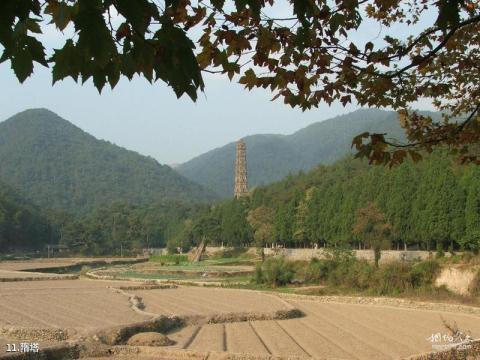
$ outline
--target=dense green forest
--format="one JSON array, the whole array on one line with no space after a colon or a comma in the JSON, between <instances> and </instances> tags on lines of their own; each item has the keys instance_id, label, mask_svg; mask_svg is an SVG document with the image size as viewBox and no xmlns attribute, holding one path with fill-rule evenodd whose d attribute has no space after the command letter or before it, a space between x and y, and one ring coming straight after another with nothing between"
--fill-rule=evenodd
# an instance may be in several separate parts
<instances>
[{"instance_id":1,"label":"dense green forest","mask_svg":"<svg viewBox=\"0 0 480 360\"><path fill-rule=\"evenodd\" d=\"M40 248L45 244L51 241L54 236L52 227L46 217L42 214L38 208L23 199L10 187L0 182L0 253L6 253L17 250L29 251Z\"/></svg>"},{"instance_id":2,"label":"dense green forest","mask_svg":"<svg viewBox=\"0 0 480 360\"><path fill-rule=\"evenodd\" d=\"M146 207L136 207L118 204L109 208L94 211L80 219L67 221L57 227L62 233L60 242L71 245L81 244L80 250L86 254L119 254L120 244L126 251L148 247L168 247L170 251L187 250L204 239L211 244L235 246L269 246L273 243L287 247L318 246L360 248L369 248L371 244L353 231L360 210L373 203L383 215L391 230L386 238L385 248L403 249L456 250L460 249L478 251L480 244L480 167L458 165L453 158L441 153L428 155L419 163L407 162L391 169L378 166L370 166L366 162L348 158L327 166L320 166L309 172L287 177L282 181L253 190L250 197L239 200L230 200L210 205L200 205L193 207L174 202Z\"/></svg>"},{"instance_id":3,"label":"dense green forest","mask_svg":"<svg viewBox=\"0 0 480 360\"><path fill-rule=\"evenodd\" d=\"M250 188L269 184L282 179L289 174L295 174L299 171L306 171L310 170L319 164L330 164L342 158L351 152L351 145L353 137L366 131L385 133L391 138L403 141L404 135L395 112L372 109L362 109L351 113L313 124L290 135L256 135L245 137ZM223 198L231 198L233 194L235 151L235 143L231 143L201 155L183 164L176 168L181 174L215 192Z\"/></svg>"},{"instance_id":4,"label":"dense green forest","mask_svg":"<svg viewBox=\"0 0 480 360\"><path fill-rule=\"evenodd\" d=\"M229 201L213 207L208 213L204 213L192 221L191 231L197 240L202 237L218 244L221 240L231 245L240 245L245 242L268 246L275 243L288 247L310 246L315 243L321 246L345 246L353 248L365 248L365 243L351 231L359 210L371 203L375 203L393 229L388 235L389 247L402 249L406 246L419 249L463 249L478 250L480 243L480 169L475 166L463 166L456 164L452 158L440 153L427 156L417 165L409 161L392 169L376 166L370 166L364 162L348 158L328 166L321 166L310 172L288 177L272 185L255 189L249 198Z\"/></svg>"},{"instance_id":5,"label":"dense green forest","mask_svg":"<svg viewBox=\"0 0 480 360\"><path fill-rule=\"evenodd\" d=\"M197 213L205 212L208 206L199 204L186 206L183 202L168 201L144 206L136 206L126 203L115 203L108 207L98 208L81 217L73 217L63 212L51 213L50 219L54 225L56 238L59 243L68 246L74 252L89 255L114 255L139 254L145 248L161 248L167 246L167 239L174 238L184 230L187 219L195 217Z\"/></svg>"},{"instance_id":6,"label":"dense green forest","mask_svg":"<svg viewBox=\"0 0 480 360\"><path fill-rule=\"evenodd\" d=\"M181 200L191 202L213 200L215 195L183 177L167 166L159 164L156 160L122 148L105 141L98 140L50 111L41 109L23 111L0 124L0 179L14 188L24 197L40 207L79 214L120 201L135 204L148 204L170 200Z\"/></svg>"},{"instance_id":7,"label":"dense green forest","mask_svg":"<svg viewBox=\"0 0 480 360\"><path fill-rule=\"evenodd\" d=\"M429 155L419 163L408 161L392 169L376 166L349 157L329 165L322 165L310 171L288 176L276 183L255 188L247 198L216 203L203 203L195 201L209 198L209 193L153 160L97 140L46 110L24 112L0 125L0 178L7 178L20 189L18 196L9 186L0 185L0 252L27 249L43 249L46 242L68 245L73 252L89 255L116 255L139 252L146 247L168 247L171 251L186 250L204 239L212 244L269 246L276 243L287 247L318 246L361 248L372 246L354 228L361 210L369 206L376 211L385 222L387 247L397 248L478 250L480 243L480 167L458 165L452 157L440 152ZM30 196L26 201L22 199L24 192Z\"/></svg>"}]
</instances>

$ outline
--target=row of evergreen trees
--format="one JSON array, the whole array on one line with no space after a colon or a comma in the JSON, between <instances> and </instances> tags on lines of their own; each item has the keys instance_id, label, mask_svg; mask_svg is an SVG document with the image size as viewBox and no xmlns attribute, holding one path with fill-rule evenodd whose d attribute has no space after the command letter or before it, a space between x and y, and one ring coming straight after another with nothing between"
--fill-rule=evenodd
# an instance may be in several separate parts
<instances>
[{"instance_id":1,"label":"row of evergreen trees","mask_svg":"<svg viewBox=\"0 0 480 360\"><path fill-rule=\"evenodd\" d=\"M229 201L212 207L191 221L190 230L177 237L177 241L184 241L189 237L204 238L215 244L223 243L231 245L252 244L267 246L278 244L288 247L319 246L363 248L367 244L352 230L359 210L374 202L391 226L388 238L391 248L413 248L429 250L440 249L455 249L478 250L480 243L480 169L476 166L458 165L449 157L441 153L433 154L416 164L409 161L393 169L371 166L358 160L347 159L330 166L322 166L308 173L291 176L280 182L254 190L249 198Z\"/></svg>"},{"instance_id":2,"label":"row of evergreen trees","mask_svg":"<svg viewBox=\"0 0 480 360\"><path fill-rule=\"evenodd\" d=\"M270 246L274 244L290 247L319 246L360 248L371 247L368 238L353 231L361 210L373 203L388 224L388 247L403 249L404 247L431 250L463 249L477 251L480 246L480 167L459 165L442 153L428 155L420 163L407 162L391 169L369 165L364 162L348 158L329 166L321 166L310 172L287 177L283 181L255 189L248 198L204 205L192 205L171 201L142 206L118 203L106 208L99 208L78 218L62 213L49 213L50 223L34 209L23 206L16 209L13 201L0 192L0 244L4 250L13 245L18 248L27 247L39 247L48 242L66 244L75 251L90 255L117 255L140 251L147 247L168 247L171 251L186 250L204 240L212 244L234 246Z\"/></svg>"}]
</instances>

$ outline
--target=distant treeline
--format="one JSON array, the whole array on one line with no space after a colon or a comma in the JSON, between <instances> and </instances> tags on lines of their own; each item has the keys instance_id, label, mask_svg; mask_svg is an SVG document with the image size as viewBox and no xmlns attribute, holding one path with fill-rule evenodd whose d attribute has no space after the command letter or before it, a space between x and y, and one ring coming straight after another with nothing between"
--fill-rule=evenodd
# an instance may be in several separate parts
<instances>
[{"instance_id":1,"label":"distant treeline","mask_svg":"<svg viewBox=\"0 0 480 360\"><path fill-rule=\"evenodd\" d=\"M370 165L358 160L346 159L330 166L321 166L311 172L287 177L282 181L268 186L255 189L249 199L227 201L194 218L177 238L178 243L188 243L193 239L204 238L215 244L223 242L230 245L255 244L261 246L276 243L288 247L310 246L316 243L321 246L362 248L366 246L352 231L359 209L370 203L375 203L391 226L387 247L402 248L406 245L420 249L433 250L461 249L478 251L480 241L480 167L456 164L449 156L438 153L425 156L424 160L416 164L409 161L392 169Z\"/></svg>"},{"instance_id":2,"label":"distant treeline","mask_svg":"<svg viewBox=\"0 0 480 360\"><path fill-rule=\"evenodd\" d=\"M15 210L9 212L8 231L1 230L3 244L20 239L30 239L38 245L43 241L57 242L68 245L75 251L90 255L120 254L120 250L138 252L147 247L168 247L173 252L180 248L186 250L204 240L216 245L243 246L269 246L274 243L287 247L320 246L335 247L368 248L368 243L355 235L352 229L358 215L358 210L372 203L382 212L391 229L387 237L387 247L403 249L406 244L411 248L431 250L478 250L480 241L480 167L458 165L449 156L438 153L425 156L424 160L415 164L409 161L392 169L371 165L349 158L329 166L321 166L310 172L287 177L282 181L253 190L249 198L205 205L186 205L180 202L168 201L147 206L135 206L127 204L115 204L109 207L97 209L78 218L64 213L49 213L50 225L34 211L29 216L21 217L25 212ZM10 203L1 200L2 207Z\"/></svg>"},{"instance_id":3,"label":"distant treeline","mask_svg":"<svg viewBox=\"0 0 480 360\"><path fill-rule=\"evenodd\" d=\"M37 249L43 245L51 241L55 241L54 229L51 223L43 213L36 207L30 204L17 195L15 191L7 185L0 183L0 253L8 253L14 250L26 250Z\"/></svg>"},{"instance_id":4,"label":"distant treeline","mask_svg":"<svg viewBox=\"0 0 480 360\"><path fill-rule=\"evenodd\" d=\"M167 239L173 238L183 230L185 221L204 209L205 205L188 206L180 202L166 201L162 203L156 203L149 206L136 206L126 203L117 203L105 208L99 208L81 217L76 218L64 213L51 214L50 217L54 225L59 243L66 245L74 252L78 252L87 255L115 255L140 253L143 248L161 248L167 246Z\"/></svg>"}]
</instances>

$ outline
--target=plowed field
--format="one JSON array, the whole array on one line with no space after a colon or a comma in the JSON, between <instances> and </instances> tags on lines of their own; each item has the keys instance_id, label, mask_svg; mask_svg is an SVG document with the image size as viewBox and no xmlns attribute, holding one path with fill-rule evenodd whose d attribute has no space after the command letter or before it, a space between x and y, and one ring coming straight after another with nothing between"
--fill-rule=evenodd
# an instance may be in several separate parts
<instances>
[{"instance_id":1,"label":"plowed field","mask_svg":"<svg viewBox=\"0 0 480 360\"><path fill-rule=\"evenodd\" d=\"M148 318L137 313L131 309L127 297L117 293L106 287L114 283L98 281L78 280L62 280L50 281L36 281L0 283L0 327L24 327L81 328L90 329L130 323L144 320Z\"/></svg>"},{"instance_id":2,"label":"plowed field","mask_svg":"<svg viewBox=\"0 0 480 360\"><path fill-rule=\"evenodd\" d=\"M202 316L206 319L216 315L222 315L220 323L208 324L196 321L196 325L188 326L167 335L177 343L167 348L150 348L145 354L152 357L155 351L165 351L159 358L184 358L193 357L214 359L231 354L243 354L247 358L277 356L284 358L361 359L397 359L432 350L431 334L450 334L443 322L457 325L460 330L470 333L473 338L480 338L480 316L463 312L454 312L456 307L441 306L428 310L412 303L402 307L390 306L388 302L368 304L343 303L337 299L329 302L313 297L282 297L272 294L245 290L193 287L182 287L171 289L155 289L135 288L141 283L97 280L45 280L43 281L0 282L0 337L7 336L1 329L26 328L86 330L91 331L148 320L155 315ZM229 317L232 313L264 314L293 308L303 311L304 317L286 320L245 321L240 322L234 317ZM145 313L134 311L128 298L133 295L142 298ZM111 288L125 286L128 290L118 292ZM0 344L5 346L5 338Z\"/></svg>"},{"instance_id":3,"label":"plowed field","mask_svg":"<svg viewBox=\"0 0 480 360\"><path fill-rule=\"evenodd\" d=\"M256 321L240 323L227 323L223 327L218 325L190 326L170 336L178 341L176 348L200 351L223 351L256 355L272 355L286 357L346 359L397 359L424 352L432 351L431 335L438 333L445 334L449 333L443 324L443 319L451 324L456 323L461 330L469 330L474 338L480 338L480 318L476 316L456 313L380 306L327 303L305 300L288 300L292 305L304 311L306 317L297 319L270 321Z\"/></svg>"},{"instance_id":4,"label":"plowed field","mask_svg":"<svg viewBox=\"0 0 480 360\"><path fill-rule=\"evenodd\" d=\"M175 289L149 290L135 291L134 293L142 297L146 306L145 310L152 313L168 315L170 314L183 315L210 315L226 313L247 312L251 312L268 313L292 307L284 301L275 296L246 290L240 290L216 288L188 287L182 287Z\"/></svg>"}]
</instances>

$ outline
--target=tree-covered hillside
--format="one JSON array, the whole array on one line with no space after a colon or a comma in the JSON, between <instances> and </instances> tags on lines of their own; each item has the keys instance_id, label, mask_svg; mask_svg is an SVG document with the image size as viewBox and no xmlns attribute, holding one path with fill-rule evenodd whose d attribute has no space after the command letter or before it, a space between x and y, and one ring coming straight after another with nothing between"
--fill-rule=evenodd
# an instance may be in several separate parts
<instances>
[{"instance_id":1,"label":"tree-covered hillside","mask_svg":"<svg viewBox=\"0 0 480 360\"><path fill-rule=\"evenodd\" d=\"M330 164L351 152L351 143L353 137L363 132L368 131L387 133L389 137L401 140L404 135L395 112L370 109L364 109L311 125L289 136L275 135L256 135L246 137L249 184L249 188L268 184L281 179L287 175L296 173L301 170L309 170L319 164ZM223 198L233 197L235 150L235 144L231 143L199 156L183 164L176 168L181 174L214 191Z\"/></svg>"},{"instance_id":2,"label":"tree-covered hillside","mask_svg":"<svg viewBox=\"0 0 480 360\"><path fill-rule=\"evenodd\" d=\"M74 213L84 212L100 206L107 206L114 202L123 201L139 204L145 204L168 199L191 201L201 201L214 199L214 195L200 186L183 177L167 166L159 164L156 160L122 148L105 141L98 140L50 111L43 109L25 110L0 124L0 179L4 181L19 191L22 196L42 207L57 210L64 210Z\"/></svg>"},{"instance_id":3,"label":"tree-covered hillside","mask_svg":"<svg viewBox=\"0 0 480 360\"><path fill-rule=\"evenodd\" d=\"M45 216L40 213L39 209L34 206L23 199L8 186L0 182L0 253L8 253L17 250L31 250L42 249L43 245L52 241L53 233L52 228Z\"/></svg>"},{"instance_id":4,"label":"tree-covered hillside","mask_svg":"<svg viewBox=\"0 0 480 360\"><path fill-rule=\"evenodd\" d=\"M427 156L419 164L409 161L391 169L379 166L371 166L362 161L348 158L331 165L318 167L310 172L288 177L279 182L254 190L250 198L228 201L193 219L190 238L198 239L204 237L215 243L223 241L232 245L247 243L262 245L281 244L287 247L295 247L316 244L330 246L349 246L355 248L369 246L352 231L360 210L374 203L377 210L385 216L385 222L391 230L388 235L389 247L398 248L410 247L426 249L468 249L478 251L480 246L480 167L460 165L450 156L438 152Z\"/></svg>"}]
</instances>

